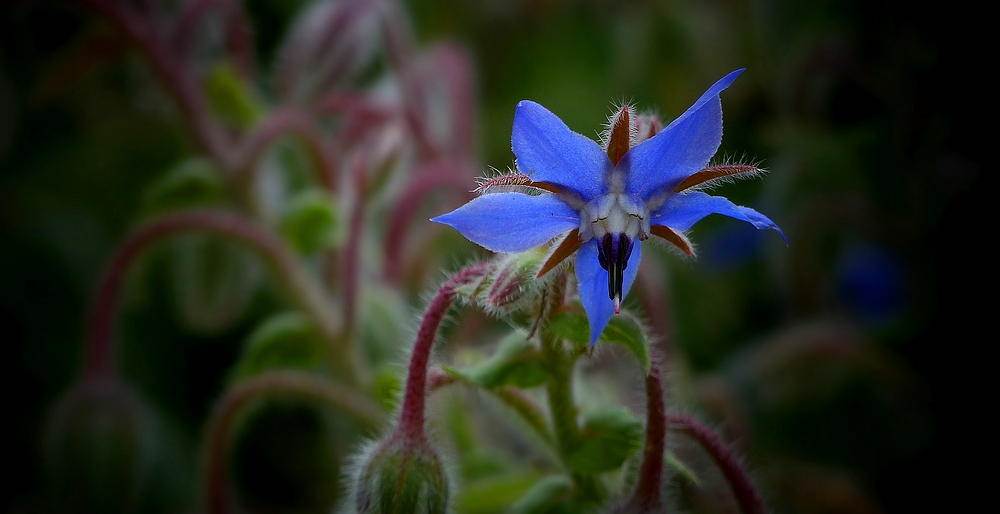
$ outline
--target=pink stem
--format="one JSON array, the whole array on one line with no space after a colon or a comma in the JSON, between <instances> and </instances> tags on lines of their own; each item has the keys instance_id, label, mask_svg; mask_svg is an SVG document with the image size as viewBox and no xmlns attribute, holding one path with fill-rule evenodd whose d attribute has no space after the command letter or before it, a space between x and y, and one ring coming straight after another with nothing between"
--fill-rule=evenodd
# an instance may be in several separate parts
<instances>
[{"instance_id":1,"label":"pink stem","mask_svg":"<svg viewBox=\"0 0 1000 514\"><path fill-rule=\"evenodd\" d=\"M654 358L651 364L650 374L646 377L647 414L645 446L635 489L629 503L632 510L639 512L661 512L663 507L661 497L665 441L667 429L667 418L658 361Z\"/></svg>"},{"instance_id":2,"label":"pink stem","mask_svg":"<svg viewBox=\"0 0 1000 514\"><path fill-rule=\"evenodd\" d=\"M415 172L411 181L400 195L389 217L389 225L386 231L384 246L385 250L385 275L392 282L398 281L401 275L402 255L406 230L423 198L430 193L446 188L459 193L464 200L472 196L467 179L462 176L466 165L453 161L430 163Z\"/></svg>"},{"instance_id":3,"label":"pink stem","mask_svg":"<svg viewBox=\"0 0 1000 514\"><path fill-rule=\"evenodd\" d=\"M765 514L763 502L734 453L724 444L714 432L689 415L670 412L667 416L669 423L678 425L692 436L713 459L727 480L743 512L750 514Z\"/></svg>"},{"instance_id":4,"label":"pink stem","mask_svg":"<svg viewBox=\"0 0 1000 514\"><path fill-rule=\"evenodd\" d=\"M201 150L209 155L227 170L232 170L232 161L229 152L230 141L211 115L204 97L195 79L191 74L189 69L181 65L171 53L158 33L129 7L122 3L105 0L76 0L80 3L95 11L109 20L145 55L164 88L176 99L184 115L184 119Z\"/></svg>"},{"instance_id":5,"label":"pink stem","mask_svg":"<svg viewBox=\"0 0 1000 514\"><path fill-rule=\"evenodd\" d=\"M292 109L275 110L268 118L246 135L241 143L235 166L243 173L250 173L249 168L276 139L288 133L295 133L305 144L315 162L318 172L318 179L331 194L337 190L337 166L333 148L324 142L322 135L312 120L302 112Z\"/></svg>"},{"instance_id":6,"label":"pink stem","mask_svg":"<svg viewBox=\"0 0 1000 514\"><path fill-rule=\"evenodd\" d=\"M425 405L427 384L428 364L438 328L454 298L454 289L459 285L482 274L487 268L488 264L479 264L461 270L453 276L440 288L428 307L418 331L408 370L408 374L402 409L395 435L401 437L408 443L416 443L424 440Z\"/></svg>"},{"instance_id":7,"label":"pink stem","mask_svg":"<svg viewBox=\"0 0 1000 514\"><path fill-rule=\"evenodd\" d=\"M453 45L442 45L435 49L434 60L437 69L448 79L449 95L452 107L451 112L452 117L451 156L466 158L472 157L474 150L475 120L475 103L473 81L469 68L468 57L457 47Z\"/></svg>"},{"instance_id":8,"label":"pink stem","mask_svg":"<svg viewBox=\"0 0 1000 514\"><path fill-rule=\"evenodd\" d=\"M327 305L325 295L317 286L317 282L302 269L294 255L289 251L282 240L272 233L246 219L220 211L201 211L170 215L154 221L136 230L120 245L101 278L96 297L90 313L85 352L85 375L89 377L106 377L115 374L115 360L113 327L117 301L126 275L135 259L151 244L172 234L188 231L205 231L222 235L247 244L255 249L276 269L304 310L312 316L325 335L332 340L340 323Z\"/></svg>"},{"instance_id":9,"label":"pink stem","mask_svg":"<svg viewBox=\"0 0 1000 514\"><path fill-rule=\"evenodd\" d=\"M356 192L355 204L350 214L348 239L343 251L343 273L342 278L344 299L345 333L350 334L353 330L355 322L359 277L361 272L359 262L364 224L364 213L366 205L367 188L366 183L364 158L358 157L352 165L351 174L354 180Z\"/></svg>"}]
</instances>

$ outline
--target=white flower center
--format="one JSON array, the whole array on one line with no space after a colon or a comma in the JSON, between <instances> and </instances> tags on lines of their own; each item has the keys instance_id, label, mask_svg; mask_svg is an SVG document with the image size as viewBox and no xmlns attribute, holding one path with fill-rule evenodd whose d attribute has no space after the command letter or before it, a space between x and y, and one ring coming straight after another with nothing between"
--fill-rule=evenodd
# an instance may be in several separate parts
<instances>
[{"instance_id":1,"label":"white flower center","mask_svg":"<svg viewBox=\"0 0 1000 514\"><path fill-rule=\"evenodd\" d=\"M634 196L623 193L608 193L589 202L581 210L580 228L579 232L581 239L586 243L591 237L601 239L607 234L619 234L627 236L631 240L646 240L650 233L650 218L648 209L643 201Z\"/></svg>"}]
</instances>

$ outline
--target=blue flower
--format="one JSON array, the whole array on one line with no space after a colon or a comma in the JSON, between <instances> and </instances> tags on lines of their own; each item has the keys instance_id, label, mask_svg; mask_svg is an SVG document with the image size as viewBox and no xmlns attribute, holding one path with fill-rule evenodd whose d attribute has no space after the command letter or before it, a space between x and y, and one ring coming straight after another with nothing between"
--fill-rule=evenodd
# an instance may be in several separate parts
<instances>
[{"instance_id":1,"label":"blue flower","mask_svg":"<svg viewBox=\"0 0 1000 514\"><path fill-rule=\"evenodd\" d=\"M747 165L707 166L722 142L721 93L743 72L742 68L727 75L710 87L689 109L662 130L656 131L658 121L636 119L627 105L614 116L604 146L569 129L558 117L537 103L522 100L517 106L512 130L512 148L516 158L516 172L487 180L480 196L452 212L431 220L453 227L470 240L494 252L521 252L541 245L563 234L567 234L539 273L540 277L576 251L575 269L579 295L589 320L591 345L595 343L635 281L641 255L641 243L653 235L667 240L692 255L691 245L682 233L709 214L718 213L750 223L759 229L770 228L781 231L770 219L749 208L736 205L728 200L692 188L761 170Z\"/></svg>"}]
</instances>

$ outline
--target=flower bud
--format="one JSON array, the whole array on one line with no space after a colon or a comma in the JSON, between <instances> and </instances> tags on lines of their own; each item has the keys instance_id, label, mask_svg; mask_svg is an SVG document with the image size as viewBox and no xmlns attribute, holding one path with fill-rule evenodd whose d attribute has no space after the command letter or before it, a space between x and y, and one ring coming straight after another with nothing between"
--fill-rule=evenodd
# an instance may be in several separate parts
<instances>
[{"instance_id":1,"label":"flower bud","mask_svg":"<svg viewBox=\"0 0 1000 514\"><path fill-rule=\"evenodd\" d=\"M506 255L495 262L492 270L485 278L477 290L477 303L487 311L496 314L508 314L532 303L541 292L546 281L535 277L545 256L541 248L528 251Z\"/></svg>"},{"instance_id":2,"label":"flower bud","mask_svg":"<svg viewBox=\"0 0 1000 514\"><path fill-rule=\"evenodd\" d=\"M50 415L44 436L46 464L56 511L95 512L127 512L144 500L144 488L148 488L154 449L151 445L148 413L135 393L124 384L116 381L85 381L74 386L57 401Z\"/></svg>"},{"instance_id":3,"label":"flower bud","mask_svg":"<svg viewBox=\"0 0 1000 514\"><path fill-rule=\"evenodd\" d=\"M420 513L433 514L446 512L449 498L449 479L441 458L425 439L412 440L398 435L389 438L368 452L356 480L354 497L357 512L361 514L400 513Z\"/></svg>"}]
</instances>

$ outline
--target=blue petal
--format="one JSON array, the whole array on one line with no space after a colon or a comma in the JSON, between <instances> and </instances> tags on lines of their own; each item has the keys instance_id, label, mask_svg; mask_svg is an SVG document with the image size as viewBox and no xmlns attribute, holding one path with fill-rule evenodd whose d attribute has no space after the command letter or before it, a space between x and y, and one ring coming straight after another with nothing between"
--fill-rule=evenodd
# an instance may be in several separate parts
<instances>
[{"instance_id":1,"label":"blue petal","mask_svg":"<svg viewBox=\"0 0 1000 514\"><path fill-rule=\"evenodd\" d=\"M740 69L728 74L713 85L686 111L655 136L645 141L628 152L619 163L619 169L627 170L625 191L644 199L663 189L671 190L684 179L705 167L720 146L722 137L722 108L719 94L731 84L744 70Z\"/></svg>"},{"instance_id":2,"label":"blue petal","mask_svg":"<svg viewBox=\"0 0 1000 514\"><path fill-rule=\"evenodd\" d=\"M555 115L537 103L525 100L518 103L515 114L512 133L512 147L518 169L535 181L551 183L573 192L588 201L604 193L606 189L606 175L611 166L610 159L595 141L572 131Z\"/></svg>"},{"instance_id":3,"label":"blue petal","mask_svg":"<svg viewBox=\"0 0 1000 514\"><path fill-rule=\"evenodd\" d=\"M597 240L592 238L581 246L576 258L575 265L579 296L586 312L590 328L590 346L594 345L614 314L614 304L608 294L608 271L601 267L598 258L598 251ZM627 266L625 270L622 297L626 296L634 283L641 259L641 242L636 241Z\"/></svg>"},{"instance_id":4,"label":"blue petal","mask_svg":"<svg viewBox=\"0 0 1000 514\"><path fill-rule=\"evenodd\" d=\"M456 210L430 220L451 226L471 241L493 252L520 252L541 245L559 234L579 227L580 221L579 213L551 194L535 196L518 193L509 192L484 195L474 199Z\"/></svg>"},{"instance_id":5,"label":"blue petal","mask_svg":"<svg viewBox=\"0 0 1000 514\"><path fill-rule=\"evenodd\" d=\"M672 194L663 205L654 211L651 216L651 225L663 225L681 231L685 231L709 214L721 214L750 223L759 229L775 229L788 244L787 238L776 224L765 216L750 208L736 205L727 199L723 197L709 195L703 192L690 192L679 194Z\"/></svg>"}]
</instances>

